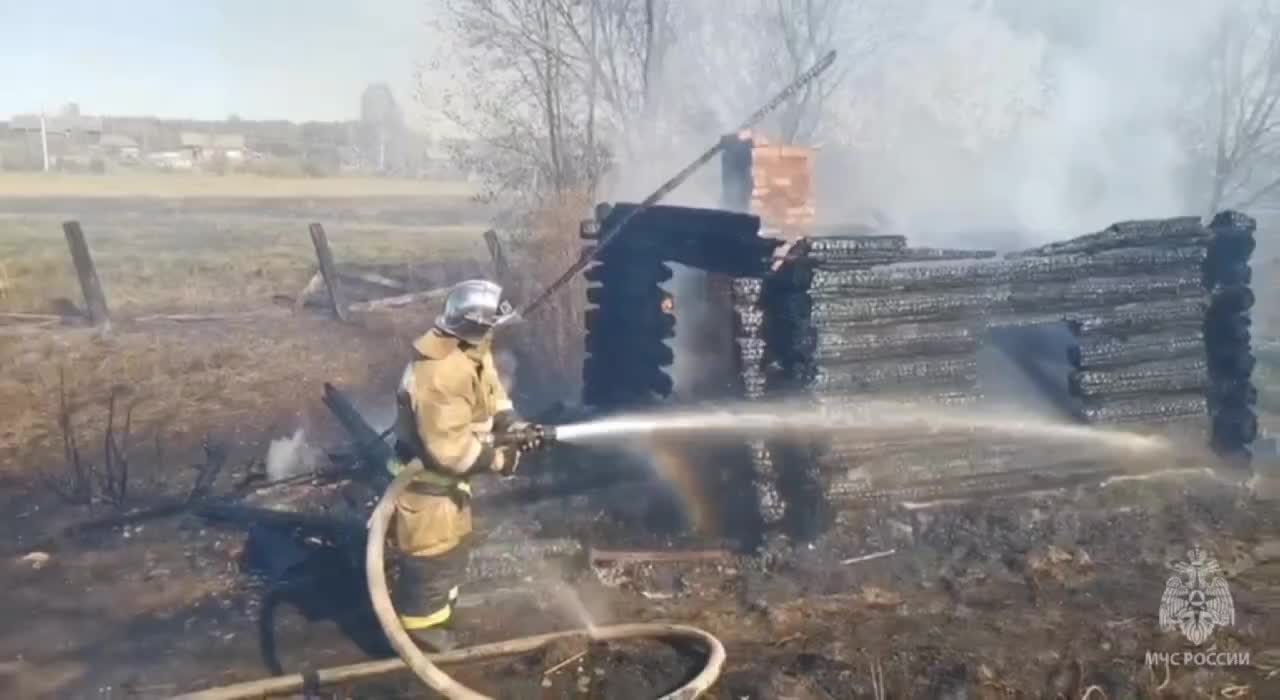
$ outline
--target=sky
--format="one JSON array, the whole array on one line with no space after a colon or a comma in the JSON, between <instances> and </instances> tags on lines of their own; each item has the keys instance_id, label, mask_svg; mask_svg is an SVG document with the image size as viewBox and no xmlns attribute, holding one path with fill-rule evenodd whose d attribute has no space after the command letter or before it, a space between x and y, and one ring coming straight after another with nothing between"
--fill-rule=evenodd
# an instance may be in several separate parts
<instances>
[{"instance_id":1,"label":"sky","mask_svg":"<svg viewBox=\"0 0 1280 700\"><path fill-rule=\"evenodd\" d=\"M336 120L358 117L360 92L370 82L386 82L412 115L414 65L425 57L432 31L427 25L433 0L42 0L0 0L0 120L16 113L54 111L67 102L78 102L82 113L223 119L233 112L247 119Z\"/></svg>"}]
</instances>

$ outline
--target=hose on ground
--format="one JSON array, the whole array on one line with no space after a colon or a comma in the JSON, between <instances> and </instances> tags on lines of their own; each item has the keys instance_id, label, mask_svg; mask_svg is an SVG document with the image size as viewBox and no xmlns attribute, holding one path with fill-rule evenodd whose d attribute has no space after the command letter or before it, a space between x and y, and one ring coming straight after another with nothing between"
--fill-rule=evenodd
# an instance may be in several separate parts
<instances>
[{"instance_id":1,"label":"hose on ground","mask_svg":"<svg viewBox=\"0 0 1280 700\"><path fill-rule=\"evenodd\" d=\"M383 631L400 658L323 669L306 675L298 674L225 686L180 696L184 700L235 700L298 692L310 682L321 686L355 681L398 671L407 667L432 690L451 700L489 700L485 696L465 687L440 670L437 664L476 662L532 652L555 643L573 640L608 641L643 638L692 641L707 649L707 660L702 670L689 681L659 700L690 700L706 693L719 677L727 655L722 643L710 633L692 626L662 623L634 623L564 631L525 637L429 655L423 653L402 628L388 593L384 563L384 545L395 502L422 467L414 462L402 471L387 488L369 520L366 554L366 573L372 605Z\"/></svg>"}]
</instances>

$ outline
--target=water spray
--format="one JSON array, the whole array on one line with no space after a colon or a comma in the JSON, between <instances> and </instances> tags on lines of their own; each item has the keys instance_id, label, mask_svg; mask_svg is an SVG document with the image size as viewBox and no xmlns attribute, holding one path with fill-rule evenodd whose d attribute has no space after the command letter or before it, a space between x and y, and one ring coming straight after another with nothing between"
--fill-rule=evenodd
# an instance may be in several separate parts
<instances>
[{"instance_id":1,"label":"water spray","mask_svg":"<svg viewBox=\"0 0 1280 700\"><path fill-rule=\"evenodd\" d=\"M1170 443L1162 437L1063 423L987 410L977 413L880 401L869 401L856 407L835 409L788 403L772 404L754 403L693 411L625 415L559 426L554 429L555 440L571 443L603 442L668 436L691 435L709 437L762 436L782 436L816 437L828 434L917 429L929 433L949 433L966 432L999 434L1017 438L1090 444L1114 451L1152 453L1170 449Z\"/></svg>"}]
</instances>

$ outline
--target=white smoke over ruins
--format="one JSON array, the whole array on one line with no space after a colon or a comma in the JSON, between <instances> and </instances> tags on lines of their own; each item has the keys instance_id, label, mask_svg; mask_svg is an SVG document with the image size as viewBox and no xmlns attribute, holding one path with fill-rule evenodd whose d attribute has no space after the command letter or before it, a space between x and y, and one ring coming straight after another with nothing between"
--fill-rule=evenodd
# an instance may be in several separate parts
<instances>
[{"instance_id":1,"label":"white smoke over ruins","mask_svg":"<svg viewBox=\"0 0 1280 700\"><path fill-rule=\"evenodd\" d=\"M465 60L485 82L443 90L438 98L494 153L528 155L558 141L557 153L532 154L522 177L506 178L513 188L600 176L597 200L639 199L727 131L830 48L841 52L837 65L798 100L783 106L761 128L771 139L817 146L818 215L823 224L866 220L875 211L920 244L964 245L969 232L1016 231L1018 245L1089 232L1121 219L1207 213L1213 202L1215 134L1236 116L1216 109L1215 89L1234 93L1242 111L1280 88L1258 76L1274 39L1273 0L1086 0L1070 4L1049 0L796 0L711 0L695 3L549 0L545 3L491 3L478 0L447 0L443 65ZM552 64L531 63L555 104L521 86L527 73L497 67L522 46L517 29L526 26ZM669 198L669 203L714 206L719 198L718 169L713 164ZM1269 181L1270 170L1240 166L1235 175L1241 187L1218 204L1242 203ZM613 165L588 173L573 170L595 148ZM543 29L536 11L494 10L508 5L550 8L552 22ZM548 141L515 149L515 135ZM1223 78L1225 66L1238 68L1239 80ZM463 27L455 19L482 20Z\"/></svg>"}]
</instances>

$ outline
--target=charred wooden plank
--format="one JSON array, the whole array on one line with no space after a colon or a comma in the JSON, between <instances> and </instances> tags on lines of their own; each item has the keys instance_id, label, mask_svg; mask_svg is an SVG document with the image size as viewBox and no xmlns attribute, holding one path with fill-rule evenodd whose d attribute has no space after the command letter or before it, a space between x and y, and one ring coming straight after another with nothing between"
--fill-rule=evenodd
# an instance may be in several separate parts
<instances>
[{"instance_id":1,"label":"charred wooden plank","mask_svg":"<svg viewBox=\"0 0 1280 700\"><path fill-rule=\"evenodd\" d=\"M825 332L819 329L813 355L815 359L833 363L896 357L901 358L969 353L976 350L983 331L966 324L942 324L896 327L877 333L853 333Z\"/></svg>"},{"instance_id":2,"label":"charred wooden plank","mask_svg":"<svg viewBox=\"0 0 1280 700\"><path fill-rule=\"evenodd\" d=\"M920 322L959 319L1008 307L1010 288L997 286L983 290L940 294L913 294L832 300L821 298L815 299L811 314L816 324L833 323L894 324L910 321Z\"/></svg>"},{"instance_id":3,"label":"charred wooden plank","mask_svg":"<svg viewBox=\"0 0 1280 700\"><path fill-rule=\"evenodd\" d=\"M1086 397L1113 397L1160 394L1172 394L1204 390L1209 384L1208 363L1202 358L1152 362L1105 370L1089 370L1072 372L1069 377L1069 386L1073 394Z\"/></svg>"},{"instance_id":4,"label":"charred wooden plank","mask_svg":"<svg viewBox=\"0 0 1280 700\"><path fill-rule=\"evenodd\" d=\"M347 432L356 447L356 451L365 467L364 474L378 484L384 484L390 481L390 476L386 469L387 462L395 456L390 446L381 436L364 418L345 394L329 383L325 383L323 401Z\"/></svg>"},{"instance_id":5,"label":"charred wooden plank","mask_svg":"<svg viewBox=\"0 0 1280 700\"><path fill-rule=\"evenodd\" d=\"M1075 351L1069 351L1071 363L1083 369L1108 369L1145 362L1179 359L1190 357L1205 357L1204 337L1197 328L1187 328L1171 332L1143 334L1122 339L1108 336L1091 337L1080 343Z\"/></svg>"},{"instance_id":6,"label":"charred wooden plank","mask_svg":"<svg viewBox=\"0 0 1280 700\"><path fill-rule=\"evenodd\" d=\"M976 290L967 290L948 293L916 293L848 298L815 297L807 313L815 324L856 323L877 324L955 320L978 314L993 316L1006 315L1020 311L1042 315L1053 313L1075 316L1088 309L1113 309L1122 304L1149 304L1186 299L1204 301L1206 295L1196 275L1171 275L1142 278L1105 278L1058 284L1032 285L999 285ZM801 313L804 309L787 309L788 312Z\"/></svg>"},{"instance_id":7,"label":"charred wooden plank","mask_svg":"<svg viewBox=\"0 0 1280 700\"><path fill-rule=\"evenodd\" d=\"M1170 248L1194 245L1208 245L1213 235L1201 223L1199 217L1182 217L1162 220L1138 220L1117 223L1100 232L1086 235L1062 242L1057 242L1013 254L1009 257L1043 256L1076 253L1088 253L1127 248L1139 248L1155 246Z\"/></svg>"},{"instance_id":8,"label":"charred wooden plank","mask_svg":"<svg viewBox=\"0 0 1280 700\"><path fill-rule=\"evenodd\" d=\"M885 252L900 251L906 248L906 237L899 235L867 235L865 236L834 236L812 237L800 240L789 250L789 255L820 258L841 256L850 257L871 251Z\"/></svg>"},{"instance_id":9,"label":"charred wooden plank","mask_svg":"<svg viewBox=\"0 0 1280 700\"><path fill-rule=\"evenodd\" d=\"M1183 299L1141 304L1127 304L1112 310L1090 313L1070 312L1064 315L1077 335L1086 336L1095 335L1118 336L1122 337L1170 330L1174 328L1199 328L1203 322L1208 305L1206 298L1189 297Z\"/></svg>"},{"instance_id":10,"label":"charred wooden plank","mask_svg":"<svg viewBox=\"0 0 1280 700\"><path fill-rule=\"evenodd\" d=\"M1033 284L1014 284L1010 296L1010 304L1016 310L1038 311L1101 308L1113 308L1122 304L1165 301L1183 298L1204 298L1206 294L1198 271L1183 274L1133 276L1117 278L1095 278L1063 283Z\"/></svg>"},{"instance_id":11,"label":"charred wooden plank","mask_svg":"<svg viewBox=\"0 0 1280 700\"><path fill-rule=\"evenodd\" d=\"M975 381L977 376L977 360L971 356L957 358L921 360L902 362L894 361L862 363L830 367L820 365L814 378L806 383L807 388L829 391L844 389L851 390L890 386L924 386L950 383Z\"/></svg>"},{"instance_id":12,"label":"charred wooden plank","mask_svg":"<svg viewBox=\"0 0 1280 700\"><path fill-rule=\"evenodd\" d=\"M1207 402L1205 396L1199 392L1183 394L1119 400L1090 402L1083 410L1083 417L1091 423L1156 423L1191 416L1207 414Z\"/></svg>"},{"instance_id":13,"label":"charred wooden plank","mask_svg":"<svg viewBox=\"0 0 1280 700\"><path fill-rule=\"evenodd\" d=\"M806 257L798 259L811 263L819 270L838 271L861 270L873 267L904 263L935 263L947 261L969 261L996 257L995 251L983 250L973 250L921 247L923 248L909 248L898 251L868 251L854 255L845 256L835 255ZM794 260L798 258L787 258Z\"/></svg>"},{"instance_id":14,"label":"charred wooden plank","mask_svg":"<svg viewBox=\"0 0 1280 700\"><path fill-rule=\"evenodd\" d=\"M899 290L908 291L931 290L1024 282L1043 282L1076 280L1087 277L1101 277L1140 274L1180 272L1189 275L1198 275L1206 254L1204 247L1184 247L1175 249L1149 248L1112 251L1094 255L1081 254L994 261L978 260L955 264L931 265L894 264L866 269L837 270L817 269L809 286L815 294L842 294L857 290Z\"/></svg>"}]
</instances>

